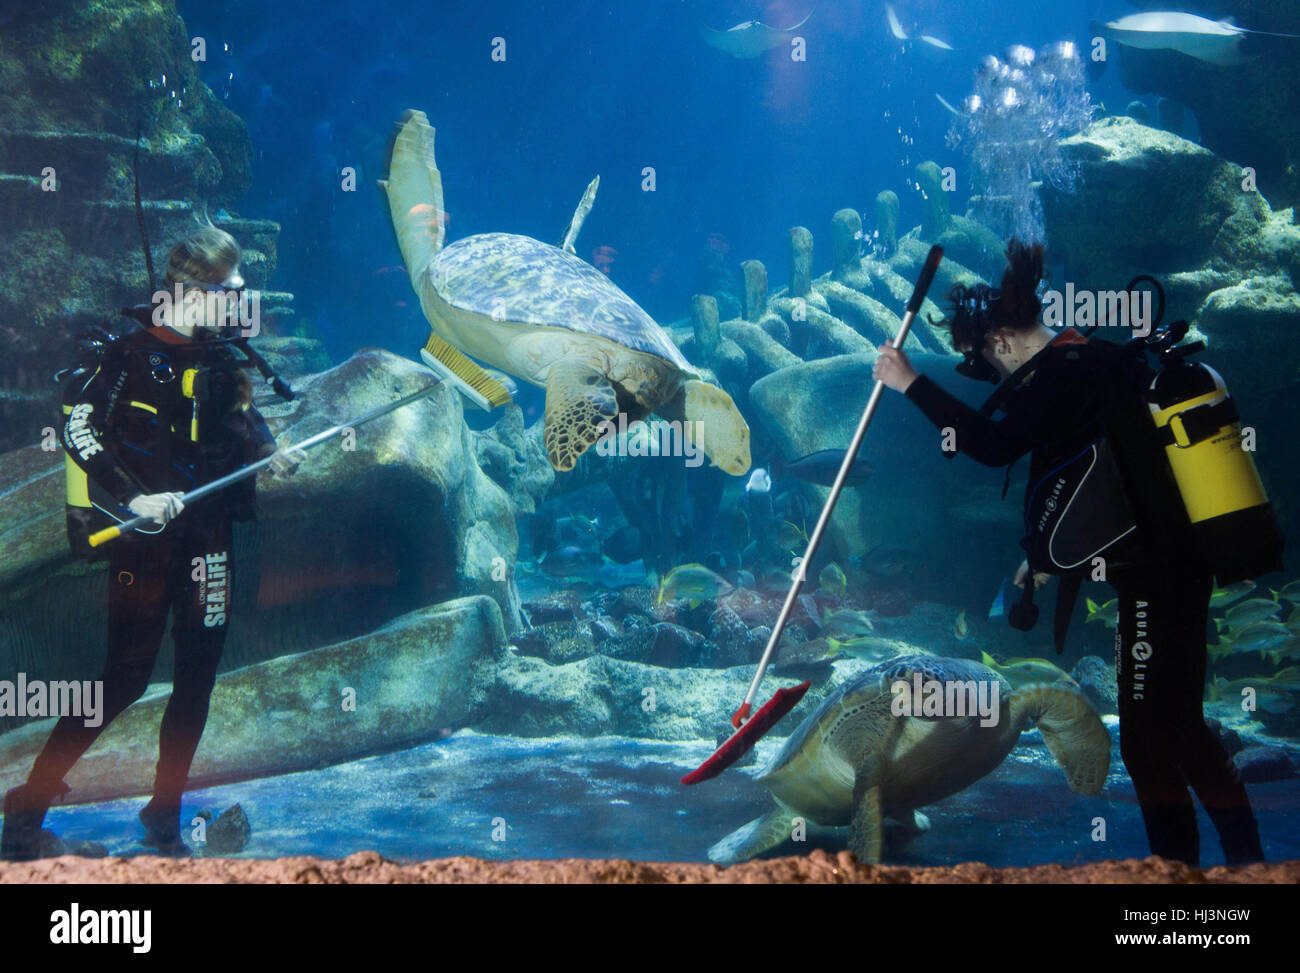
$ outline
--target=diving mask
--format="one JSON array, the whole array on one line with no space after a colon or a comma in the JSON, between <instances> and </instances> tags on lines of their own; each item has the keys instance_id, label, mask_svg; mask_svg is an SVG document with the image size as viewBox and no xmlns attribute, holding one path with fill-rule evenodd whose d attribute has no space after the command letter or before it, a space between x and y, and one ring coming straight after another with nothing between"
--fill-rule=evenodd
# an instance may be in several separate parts
<instances>
[{"instance_id":1,"label":"diving mask","mask_svg":"<svg viewBox=\"0 0 1300 973\"><path fill-rule=\"evenodd\" d=\"M997 384L1000 380L999 374L994 367L982 354L988 333L994 328L993 309L1001 295L998 289L979 286L967 292L957 303L957 311L965 317L973 327L971 347L964 352L964 360L956 366L956 371L965 378Z\"/></svg>"}]
</instances>

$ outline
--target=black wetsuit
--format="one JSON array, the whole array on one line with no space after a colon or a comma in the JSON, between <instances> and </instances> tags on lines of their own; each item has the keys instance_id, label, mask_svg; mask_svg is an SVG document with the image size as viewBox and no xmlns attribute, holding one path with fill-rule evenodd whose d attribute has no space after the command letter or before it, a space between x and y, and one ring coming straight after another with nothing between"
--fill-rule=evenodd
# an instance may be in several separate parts
<instances>
[{"instance_id":1,"label":"black wetsuit","mask_svg":"<svg viewBox=\"0 0 1300 973\"><path fill-rule=\"evenodd\" d=\"M206 722L209 702L232 611L232 522L254 516L253 482L251 478L190 505L164 529L149 533L131 532L109 545L109 623L107 659L103 673L103 720L90 728L80 719L64 717L56 725L27 780L28 806L38 807L63 789L62 778L116 716L145 692L170 614L175 655L173 690L161 722L154 797L148 809L164 830L174 829L189 769ZM235 357L226 346L185 339L169 329L138 327L108 346L98 369L65 393L63 444L69 456L87 474L98 503L123 505L142 494L190 490L275 451L274 440L257 410L240 406L237 374L227 367ZM78 534L100 525L94 508L69 507L69 529L74 549L83 549ZM201 368L198 400L186 394L185 371Z\"/></svg>"},{"instance_id":2,"label":"black wetsuit","mask_svg":"<svg viewBox=\"0 0 1300 973\"><path fill-rule=\"evenodd\" d=\"M953 428L957 450L986 465L1001 467L1031 452L1029 485L1104 433L1109 435L1137 523L1136 540L1123 559L1109 558L1107 578L1119 597L1116 654L1122 756L1137 792L1152 853L1198 865L1199 839L1190 785L1214 822L1229 864L1262 859L1257 827L1244 787L1226 750L1204 722L1202 707L1206 669L1206 628L1213 575L1196 548L1186 514L1140 395L1152 372L1142 360L1100 342L1086 342L1069 330L1055 340L1027 382L1009 395L1002 420L984 417L921 375L905 393L939 429Z\"/></svg>"}]
</instances>

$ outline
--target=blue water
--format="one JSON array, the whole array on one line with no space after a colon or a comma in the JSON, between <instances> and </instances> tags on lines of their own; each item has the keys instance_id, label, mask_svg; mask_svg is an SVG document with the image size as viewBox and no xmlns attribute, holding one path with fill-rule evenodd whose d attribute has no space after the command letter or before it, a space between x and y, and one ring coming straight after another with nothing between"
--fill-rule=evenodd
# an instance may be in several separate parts
<instances>
[{"instance_id":1,"label":"blue water","mask_svg":"<svg viewBox=\"0 0 1300 973\"><path fill-rule=\"evenodd\" d=\"M804 224L823 236L830 213L847 206L870 212L877 192L893 188L902 199L901 227L919 223L920 200L910 181L917 163L930 159L965 170L966 158L944 143L952 119L934 95L957 105L971 91L979 58L1018 42L1034 48L1067 38L1084 47L1090 21L1129 12L1124 3L1054 2L1047 17L1038 0L969 3L901 2L893 5L908 28L940 37L955 51L900 44L889 34L882 2L441 2L433 4L291 0L270 7L255 0L179 0L190 33L208 38L210 55L200 75L247 124L254 147L254 184L242 208L282 223L279 275L298 296L298 314L321 324L337 357L363 344L382 344L404 352L427 332L404 278L389 280L379 270L402 264L377 190L390 128L405 108L421 108L436 128L451 238L504 229L558 242L587 181L601 174L601 194L580 238L582 256L600 245L617 250L610 276L660 321L683 317L710 240L726 249L733 270L742 259L760 259L783 281L788 226ZM778 27L798 23L815 6L801 33L809 43L806 63L773 54L752 60L734 59L703 44L696 23L722 29L753 17ZM1112 71L1094 89L1094 100L1127 103ZM358 191L342 194L337 173L344 164L359 168ZM490 59L494 37L505 38L505 62ZM645 166L657 173L656 192L641 189ZM829 247L820 247L814 273L829 270ZM970 183L964 177L954 211L962 212Z\"/></svg>"},{"instance_id":2,"label":"blue water","mask_svg":"<svg viewBox=\"0 0 1300 973\"><path fill-rule=\"evenodd\" d=\"M238 857L311 856L333 858L369 849L401 862L462 855L490 858L632 858L654 861L704 861L707 846L773 806L766 790L750 778L754 766L688 788L679 779L712 753L707 743L659 743L623 737L526 739L460 732L436 743L314 771L187 792L183 821L202 808L218 812L238 802L251 822L251 843ZM998 866L1085 862L1149 855L1141 818L1115 742L1109 785L1098 798L1084 799L1069 792L1058 769L1039 763L1044 748L1031 733L997 770L969 788L925 809L932 828L889 859L890 864L943 865L975 860ZM46 824L67 838L99 841L115 856L147 853L136 843L142 798L52 811ZM1300 858L1300 779L1249 786L1268 859ZM1204 867L1223 863L1211 823L1199 809ZM799 854L815 847L842 850L844 835L830 835L772 850L774 854ZM1098 815L1106 820L1106 841L1089 840ZM760 745L760 767L778 744L771 739Z\"/></svg>"}]
</instances>

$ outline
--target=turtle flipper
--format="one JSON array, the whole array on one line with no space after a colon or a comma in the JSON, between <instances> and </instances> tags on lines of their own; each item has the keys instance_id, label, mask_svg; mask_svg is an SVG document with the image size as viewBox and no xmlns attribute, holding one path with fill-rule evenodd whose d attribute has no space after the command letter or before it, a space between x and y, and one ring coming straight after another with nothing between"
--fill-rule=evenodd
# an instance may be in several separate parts
<instances>
[{"instance_id":1,"label":"turtle flipper","mask_svg":"<svg viewBox=\"0 0 1300 973\"><path fill-rule=\"evenodd\" d=\"M408 110L401 118L390 150L388 179L379 183L387 194L391 216L403 258L413 285L418 292L425 286L428 267L441 250L445 239L442 183L434 153L435 131L422 111Z\"/></svg>"},{"instance_id":2,"label":"turtle flipper","mask_svg":"<svg viewBox=\"0 0 1300 973\"><path fill-rule=\"evenodd\" d=\"M552 365L546 379L546 395L544 441L549 459L555 469L562 472L571 470L582 453L598 440L605 430L605 423L614 421L618 410L616 393L608 378L587 362L561 361Z\"/></svg>"},{"instance_id":3,"label":"turtle flipper","mask_svg":"<svg viewBox=\"0 0 1300 973\"><path fill-rule=\"evenodd\" d=\"M570 254L576 253L574 244L583 224L593 205L599 183L599 175L597 175L588 186L573 216L559 247Z\"/></svg>"},{"instance_id":4,"label":"turtle flipper","mask_svg":"<svg viewBox=\"0 0 1300 973\"><path fill-rule=\"evenodd\" d=\"M1035 721L1050 752L1065 772L1070 789L1086 796L1094 796L1100 792L1106 781L1111 753L1111 742L1107 730L1093 708L1079 691L1058 684L1029 686L1017 690L1012 698L1011 718L1014 725L1025 725L1020 721L1028 719Z\"/></svg>"},{"instance_id":5,"label":"turtle flipper","mask_svg":"<svg viewBox=\"0 0 1300 973\"><path fill-rule=\"evenodd\" d=\"M878 756L874 753L866 756L855 770L852 817L850 823L848 848L863 864L877 864L881 861L884 832L884 819L881 801Z\"/></svg>"},{"instance_id":6,"label":"turtle flipper","mask_svg":"<svg viewBox=\"0 0 1300 973\"><path fill-rule=\"evenodd\" d=\"M727 392L706 382L692 379L685 381L672 401L657 411L669 419L684 419L684 434L688 440L698 446L714 465L731 475L740 476L749 471L751 464L749 427Z\"/></svg>"},{"instance_id":7,"label":"turtle flipper","mask_svg":"<svg viewBox=\"0 0 1300 973\"><path fill-rule=\"evenodd\" d=\"M708 859L715 864L732 864L747 860L778 846L791 838L795 814L788 808L778 803L777 807L767 814L748 823L725 837L710 847L707 853Z\"/></svg>"}]
</instances>

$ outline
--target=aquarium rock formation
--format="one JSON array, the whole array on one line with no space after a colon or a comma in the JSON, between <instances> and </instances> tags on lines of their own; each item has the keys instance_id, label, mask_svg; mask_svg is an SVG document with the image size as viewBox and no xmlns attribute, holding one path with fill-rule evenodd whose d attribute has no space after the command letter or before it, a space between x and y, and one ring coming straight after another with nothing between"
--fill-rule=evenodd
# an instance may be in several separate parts
<instances>
[{"instance_id":1,"label":"aquarium rock formation","mask_svg":"<svg viewBox=\"0 0 1300 973\"><path fill-rule=\"evenodd\" d=\"M365 636L308 652L288 655L219 676L212 697L207 726L189 777L189 788L307 770L448 735L453 729L479 721L487 713L487 693L506 650L501 612L492 598L473 596L414 611ZM158 724L169 697L166 685L122 713L66 777L68 803L82 803L150 793L157 756ZM0 736L0 790L20 784L55 722L45 719Z\"/></svg>"}]
</instances>

